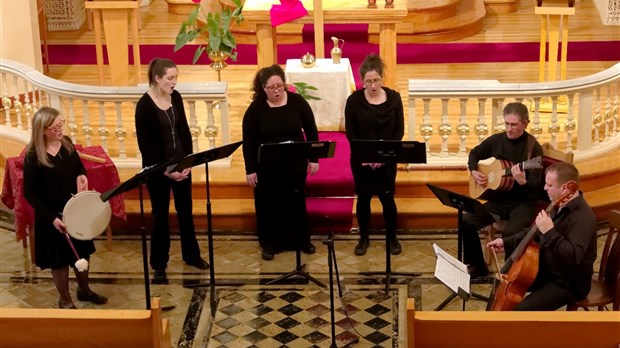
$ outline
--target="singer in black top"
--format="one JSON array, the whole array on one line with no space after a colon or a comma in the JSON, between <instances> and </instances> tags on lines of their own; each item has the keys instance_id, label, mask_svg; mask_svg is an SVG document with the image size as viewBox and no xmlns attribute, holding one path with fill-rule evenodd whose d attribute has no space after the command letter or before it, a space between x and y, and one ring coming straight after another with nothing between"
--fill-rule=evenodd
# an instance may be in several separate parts
<instances>
[{"instance_id":1,"label":"singer in black top","mask_svg":"<svg viewBox=\"0 0 620 348\"><path fill-rule=\"evenodd\" d=\"M135 121L138 145L142 155L142 167L152 166L171 158L181 158L192 153L192 141L181 95L174 89L177 83L178 72L175 64L171 60L155 58L149 65L148 73L150 89L141 97L136 106ZM148 189L152 208L153 226L151 237L150 265L155 271L155 282L163 282L167 280L165 271L169 260L170 240L169 219L170 191L172 190L179 226L183 262L201 269L208 269L209 265L201 256L195 232L192 212L191 173L189 168L181 172L163 173L149 178L146 184Z\"/></svg>"},{"instance_id":2,"label":"singer in black top","mask_svg":"<svg viewBox=\"0 0 620 348\"><path fill-rule=\"evenodd\" d=\"M89 189L85 169L69 137L63 135L64 120L58 110L48 107L42 107L33 115L31 140L27 147L24 163L24 197L33 206L35 214L35 255L36 265L42 269L50 268L55 285L60 296L58 302L59 308L76 308L69 291L69 266L73 267L78 283L77 298L82 301L88 301L98 304L107 303L107 298L93 292L89 287L89 270L79 271L74 265L77 259L64 233L67 227L62 220L61 215L67 202L71 199L72 195ZM88 260L95 251L93 240L78 240L71 237L71 241L80 257Z\"/></svg>"},{"instance_id":3,"label":"singer in black top","mask_svg":"<svg viewBox=\"0 0 620 348\"><path fill-rule=\"evenodd\" d=\"M365 88L356 91L348 97L345 108L345 117L346 135L349 140L401 140L404 134L404 112L400 94L395 90L382 86L382 79L384 64L379 56L373 54L366 57L360 68L360 72ZM355 254L359 256L364 255L369 245L369 227L371 212L371 198L377 195L383 207L383 213L385 224L385 230L390 242L390 252L394 255L400 254L402 250L396 235L397 211L394 197L397 168L396 163L387 165L383 163L355 163L351 160L351 166L357 197L356 212L360 234L360 240L355 249Z\"/></svg>"},{"instance_id":4,"label":"singer in black top","mask_svg":"<svg viewBox=\"0 0 620 348\"><path fill-rule=\"evenodd\" d=\"M276 64L258 71L253 82L253 100L243 117L243 150L246 172L246 179L249 185L254 188L255 205L259 242L262 249L262 259L272 260L275 253L286 250L301 250L310 254L315 252L315 248L310 241L310 234L306 208L305 185L307 173L314 174L319 169L318 159L296 158L287 158L275 163L258 162L259 149L261 144L289 142L318 141L318 133L313 113L307 101L301 95L286 91L285 75L281 67Z\"/></svg>"}]
</instances>

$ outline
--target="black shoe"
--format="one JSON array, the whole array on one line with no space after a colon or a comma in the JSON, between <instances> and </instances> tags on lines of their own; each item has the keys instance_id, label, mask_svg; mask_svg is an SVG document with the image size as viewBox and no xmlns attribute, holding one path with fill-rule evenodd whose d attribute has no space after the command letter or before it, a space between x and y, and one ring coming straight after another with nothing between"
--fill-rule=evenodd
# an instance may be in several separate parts
<instances>
[{"instance_id":1,"label":"black shoe","mask_svg":"<svg viewBox=\"0 0 620 348\"><path fill-rule=\"evenodd\" d=\"M201 270L205 270L209 269L209 264L202 258L200 257L196 260L191 262L187 262L186 260L186 264L197 268Z\"/></svg>"},{"instance_id":2,"label":"black shoe","mask_svg":"<svg viewBox=\"0 0 620 348\"><path fill-rule=\"evenodd\" d=\"M488 268L485 263L480 263L482 264L469 265L467 266L468 272L471 278L476 278L487 277L489 273Z\"/></svg>"},{"instance_id":3,"label":"black shoe","mask_svg":"<svg viewBox=\"0 0 620 348\"><path fill-rule=\"evenodd\" d=\"M153 283L156 284L166 284L169 282L168 281L165 269L161 270L155 270L154 273L154 278Z\"/></svg>"},{"instance_id":4,"label":"black shoe","mask_svg":"<svg viewBox=\"0 0 620 348\"><path fill-rule=\"evenodd\" d=\"M305 253L306 254L314 254L316 251L316 249L314 245L309 241L301 248L301 251Z\"/></svg>"},{"instance_id":5,"label":"black shoe","mask_svg":"<svg viewBox=\"0 0 620 348\"><path fill-rule=\"evenodd\" d=\"M263 249L262 252L261 256L263 260L270 261L274 259L274 254L271 250L265 249Z\"/></svg>"},{"instance_id":6,"label":"black shoe","mask_svg":"<svg viewBox=\"0 0 620 348\"><path fill-rule=\"evenodd\" d=\"M365 255L368 247L369 245L369 239L367 238L361 238L357 245L356 246L354 251L355 255L360 256Z\"/></svg>"},{"instance_id":7,"label":"black shoe","mask_svg":"<svg viewBox=\"0 0 620 348\"><path fill-rule=\"evenodd\" d=\"M76 292L78 301L88 301L98 305L102 305L107 303L109 299L105 297L96 293L91 290L89 294L81 292L79 289Z\"/></svg>"},{"instance_id":8,"label":"black shoe","mask_svg":"<svg viewBox=\"0 0 620 348\"><path fill-rule=\"evenodd\" d=\"M397 255L401 254L402 250L402 248L397 238L392 238L394 239L390 239L389 243L390 253L393 255Z\"/></svg>"},{"instance_id":9,"label":"black shoe","mask_svg":"<svg viewBox=\"0 0 620 348\"><path fill-rule=\"evenodd\" d=\"M67 303L63 303L61 299L59 299L58 302L58 308L61 309L77 309L77 308L73 302Z\"/></svg>"}]
</instances>

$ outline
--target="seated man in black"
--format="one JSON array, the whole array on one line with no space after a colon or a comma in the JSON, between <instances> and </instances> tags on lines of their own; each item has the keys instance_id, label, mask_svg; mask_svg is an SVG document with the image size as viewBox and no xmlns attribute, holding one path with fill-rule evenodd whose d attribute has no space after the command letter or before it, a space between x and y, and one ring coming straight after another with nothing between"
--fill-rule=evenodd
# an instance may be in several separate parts
<instances>
[{"instance_id":1,"label":"seated man in black","mask_svg":"<svg viewBox=\"0 0 620 348\"><path fill-rule=\"evenodd\" d=\"M489 181L488 176L478 170L478 162L492 157L497 159L506 160L514 164L510 169L514 182L511 188L504 191L496 190L493 194L493 198L484 204L488 211L495 216L507 221L503 233L504 237L510 236L530 226L536 213L536 203L540 190L542 175L541 169L535 169L521 170L519 163L544 154L541 146L534 137L525 131L529 121L529 115L527 107L519 102L513 102L506 105L503 110L503 114L506 131L490 136L474 148L469 155L468 166L475 182L482 187L486 187ZM464 263L468 265L469 274L473 277L479 277L488 275L488 269L484 260L478 230L495 222L487 217L464 213L461 233L463 238ZM511 246L505 246L507 258L513 250Z\"/></svg>"},{"instance_id":2,"label":"seated man in black","mask_svg":"<svg viewBox=\"0 0 620 348\"><path fill-rule=\"evenodd\" d=\"M540 249L539 267L537 277L528 291L532 291L517 306L514 310L529 310L534 311L547 310L552 311L586 297L590 290L593 271L593 264L597 256L597 228L595 215L583 196L578 190L579 174L576 168L571 164L560 162L547 167L545 179L545 190L552 201L558 203L557 210L547 214L544 209L536 216L535 223L539 231L538 238ZM525 237L527 230L508 237L498 238L486 245L500 252L508 245L516 245Z\"/></svg>"}]
</instances>

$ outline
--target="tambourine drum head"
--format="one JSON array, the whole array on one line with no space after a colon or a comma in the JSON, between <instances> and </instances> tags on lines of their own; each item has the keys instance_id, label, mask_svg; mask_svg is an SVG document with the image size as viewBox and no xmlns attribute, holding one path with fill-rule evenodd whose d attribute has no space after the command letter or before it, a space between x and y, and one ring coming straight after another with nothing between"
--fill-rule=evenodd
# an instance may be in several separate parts
<instances>
[{"instance_id":1,"label":"tambourine drum head","mask_svg":"<svg viewBox=\"0 0 620 348\"><path fill-rule=\"evenodd\" d=\"M111 218L111 208L108 202L101 201L99 192L94 191L83 191L72 197L67 203L63 211L63 221L66 225L67 231L73 238L81 240L90 240L98 236L105 230L109 223Z\"/></svg>"}]
</instances>

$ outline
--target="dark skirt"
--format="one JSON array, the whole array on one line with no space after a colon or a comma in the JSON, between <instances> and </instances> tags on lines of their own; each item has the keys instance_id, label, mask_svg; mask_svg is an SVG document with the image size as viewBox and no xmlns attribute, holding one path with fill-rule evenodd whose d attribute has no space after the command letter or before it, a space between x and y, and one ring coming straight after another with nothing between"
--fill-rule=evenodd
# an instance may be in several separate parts
<instances>
[{"instance_id":1,"label":"dark skirt","mask_svg":"<svg viewBox=\"0 0 620 348\"><path fill-rule=\"evenodd\" d=\"M56 269L74 265L77 260L72 249L63 233L59 232L52 224L46 224L38 220L35 223L35 262L38 267L42 269L48 269L46 268ZM92 240L84 241L75 239L71 237L71 240L80 258L89 259L91 254L95 252L95 247Z\"/></svg>"}]
</instances>

